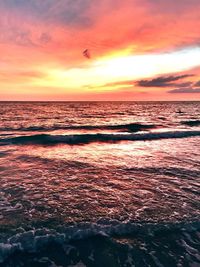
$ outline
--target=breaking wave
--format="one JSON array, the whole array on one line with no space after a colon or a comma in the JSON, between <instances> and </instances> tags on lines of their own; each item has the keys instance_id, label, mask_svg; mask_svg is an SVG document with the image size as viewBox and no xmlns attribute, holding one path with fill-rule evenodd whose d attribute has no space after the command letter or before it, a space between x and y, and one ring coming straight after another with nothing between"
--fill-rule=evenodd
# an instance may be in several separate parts
<instances>
[{"instance_id":1,"label":"breaking wave","mask_svg":"<svg viewBox=\"0 0 200 267\"><path fill-rule=\"evenodd\" d=\"M168 238L169 235L176 235L177 240L172 242L177 242L181 248L180 252L187 248L188 239L178 243L180 236L184 235L191 241L191 236L200 231L200 225L198 221L177 223L147 223L121 222L114 220L107 220L106 218L100 220L96 223L82 223L70 226L60 226L59 230L45 228L33 229L26 231L21 227L20 232L13 235L0 243L0 264L5 264L2 266L16 266L16 265L9 264L9 259L22 261L33 255L34 260L38 254L40 257L44 254L46 257L45 249L49 250L50 246L53 246L54 253L57 249L57 254L63 250L68 258L72 257L71 250L75 249L83 250L79 260L83 260L85 256L90 258L90 254L95 248L97 242L98 247L101 242L104 248L109 246L109 250L117 250L127 256L131 253L131 247L126 245L126 243L121 251L120 242L120 238L127 236L132 236L133 240L142 239L147 243L146 247L148 247L148 243L152 243L151 246L153 245L153 250L157 250L156 256L159 257L159 247L171 242ZM146 254L142 255L143 247L138 246L137 248L133 246L132 248L141 253L137 254L138 261L140 257L145 258ZM190 248L194 253L197 249L195 247L195 241ZM84 250L87 244L91 251ZM165 255L168 257L173 257L173 253ZM49 252L48 256L50 259L53 255ZM116 266L126 266L125 263L121 264ZM160 256L164 257L162 249ZM92 261L99 260L93 257ZM96 266L93 261L93 264L88 266ZM155 263L151 266L157 266ZM85 257L85 261L89 260ZM122 258L118 258L122 262ZM158 261L155 257L154 261ZM135 251L132 252L135 256ZM119 242L116 241L118 237ZM123 260L126 261L124 256ZM88 255L85 255L86 251Z\"/></svg>"},{"instance_id":2,"label":"breaking wave","mask_svg":"<svg viewBox=\"0 0 200 267\"><path fill-rule=\"evenodd\" d=\"M39 134L36 135L22 136L8 138L4 138L0 139L1 145L14 144L42 144L47 145L63 143L71 145L85 144L95 142L109 142L132 141L139 141L152 140L167 139L182 138L200 136L200 131L169 131L165 132L153 132L133 134L129 133L130 134L105 134L101 133L91 134L83 134L61 135Z\"/></svg>"},{"instance_id":3,"label":"breaking wave","mask_svg":"<svg viewBox=\"0 0 200 267\"><path fill-rule=\"evenodd\" d=\"M190 120L186 121L182 121L181 123L184 125L191 126L191 127L195 126L199 126L200 124L200 120Z\"/></svg>"}]
</instances>

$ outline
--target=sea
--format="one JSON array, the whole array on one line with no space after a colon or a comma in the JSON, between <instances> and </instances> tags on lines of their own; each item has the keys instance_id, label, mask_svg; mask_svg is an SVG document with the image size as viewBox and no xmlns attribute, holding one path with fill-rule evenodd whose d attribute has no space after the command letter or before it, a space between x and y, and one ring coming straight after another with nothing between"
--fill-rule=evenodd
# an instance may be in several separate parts
<instances>
[{"instance_id":1,"label":"sea","mask_svg":"<svg viewBox=\"0 0 200 267\"><path fill-rule=\"evenodd\" d=\"M0 102L0 267L7 267L118 267L175 266L200 267L200 102Z\"/></svg>"}]
</instances>

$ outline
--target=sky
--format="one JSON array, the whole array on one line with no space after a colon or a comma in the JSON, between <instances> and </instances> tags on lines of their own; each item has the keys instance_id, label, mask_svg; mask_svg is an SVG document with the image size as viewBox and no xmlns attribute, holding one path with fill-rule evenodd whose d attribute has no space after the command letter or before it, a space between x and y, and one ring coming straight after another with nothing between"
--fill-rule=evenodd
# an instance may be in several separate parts
<instances>
[{"instance_id":1,"label":"sky","mask_svg":"<svg viewBox=\"0 0 200 267\"><path fill-rule=\"evenodd\" d=\"M0 0L0 101L8 100L25 101L93 101L110 100L114 101L129 100L146 101L153 100L200 100L200 0L194 0L99 0ZM90 58L85 57L83 53L86 48L90 52Z\"/></svg>"}]
</instances>

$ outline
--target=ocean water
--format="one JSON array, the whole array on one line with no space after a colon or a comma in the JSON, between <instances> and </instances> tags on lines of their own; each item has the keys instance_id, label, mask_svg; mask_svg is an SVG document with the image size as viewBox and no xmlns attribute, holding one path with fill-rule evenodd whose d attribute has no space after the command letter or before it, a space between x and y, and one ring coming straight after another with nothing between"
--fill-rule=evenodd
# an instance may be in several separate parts
<instances>
[{"instance_id":1,"label":"ocean water","mask_svg":"<svg viewBox=\"0 0 200 267\"><path fill-rule=\"evenodd\" d=\"M0 267L35 266L56 267L67 266L102 266L106 267L159 266L189 266L196 267L200 266L200 102L55 102L47 103L21 102L0 102Z\"/></svg>"}]
</instances>

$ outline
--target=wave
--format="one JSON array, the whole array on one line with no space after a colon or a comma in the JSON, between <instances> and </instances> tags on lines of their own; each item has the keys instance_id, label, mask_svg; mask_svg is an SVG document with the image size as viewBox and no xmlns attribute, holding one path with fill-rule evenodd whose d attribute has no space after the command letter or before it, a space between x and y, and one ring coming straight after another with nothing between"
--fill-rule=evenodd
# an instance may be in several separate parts
<instances>
[{"instance_id":1,"label":"wave","mask_svg":"<svg viewBox=\"0 0 200 267\"><path fill-rule=\"evenodd\" d=\"M101 133L93 134L84 134L62 135L58 135L42 134L36 135L22 136L7 138L0 139L0 145L15 144L38 144L49 145L63 143L71 145L85 144L95 142L109 142L132 141L139 141L152 140L167 139L182 138L200 136L200 131L168 131L166 132L153 132L133 134L105 134Z\"/></svg>"},{"instance_id":2,"label":"wave","mask_svg":"<svg viewBox=\"0 0 200 267\"><path fill-rule=\"evenodd\" d=\"M195 126L199 126L200 124L200 120L190 120L186 121L183 121L181 122L183 125L192 126L190 127Z\"/></svg>"},{"instance_id":3,"label":"wave","mask_svg":"<svg viewBox=\"0 0 200 267\"><path fill-rule=\"evenodd\" d=\"M81 223L70 226L59 225L58 229L44 228L34 228L27 231L21 227L17 233L1 240L0 247L0 264L6 262L7 259L18 254L24 258L23 254L19 253L33 253L34 257L38 254L42 253L46 248L49 249L49 245L53 245L53 250L60 250L64 245L66 253L67 243L71 249L72 245L76 245L81 241L84 246L89 242L89 238L93 238L97 237L99 243L100 239L104 239L104 246L108 244L108 240L113 243L115 238L131 236L135 238L139 237L147 241L155 236L156 236L157 241L160 236L162 244L165 236L169 236L173 234L173 238L172 242L175 242L174 237L175 233L193 233L200 230L200 221L165 223L148 223L122 222L115 220L109 220L105 218L95 223ZM16 266L15 264L10 266ZM119 243L118 248L119 250Z\"/></svg>"},{"instance_id":4,"label":"wave","mask_svg":"<svg viewBox=\"0 0 200 267\"><path fill-rule=\"evenodd\" d=\"M134 132L146 130L155 128L157 126L150 124L134 123L130 123L130 124L110 125L71 125L67 126L63 125L54 125L50 127L46 126L38 126L20 127L16 128L12 127L8 127L0 128L0 131L28 131L26 132L33 131L45 131L64 130L113 130Z\"/></svg>"}]
</instances>

